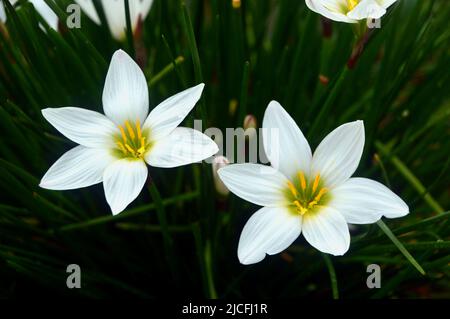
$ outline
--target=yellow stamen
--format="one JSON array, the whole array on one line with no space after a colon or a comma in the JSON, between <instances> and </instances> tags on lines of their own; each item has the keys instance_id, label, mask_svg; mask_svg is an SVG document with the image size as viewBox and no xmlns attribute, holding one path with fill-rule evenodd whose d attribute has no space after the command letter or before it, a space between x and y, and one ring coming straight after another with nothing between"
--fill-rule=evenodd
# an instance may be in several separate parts
<instances>
[{"instance_id":1,"label":"yellow stamen","mask_svg":"<svg viewBox=\"0 0 450 319\"><path fill-rule=\"evenodd\" d=\"M313 195L316 191L320 180L320 174L317 174L314 181L312 191Z\"/></svg>"},{"instance_id":2,"label":"yellow stamen","mask_svg":"<svg viewBox=\"0 0 450 319\"><path fill-rule=\"evenodd\" d=\"M136 122L137 133L138 139L141 139L142 138L141 129L139 118Z\"/></svg>"},{"instance_id":3,"label":"yellow stamen","mask_svg":"<svg viewBox=\"0 0 450 319\"><path fill-rule=\"evenodd\" d=\"M318 202L314 200L308 203L308 208L313 208L317 203Z\"/></svg>"},{"instance_id":4,"label":"yellow stamen","mask_svg":"<svg viewBox=\"0 0 450 319\"><path fill-rule=\"evenodd\" d=\"M302 171L299 171L298 174L300 181L302 190L305 190L306 188L306 182L305 177Z\"/></svg>"},{"instance_id":5,"label":"yellow stamen","mask_svg":"<svg viewBox=\"0 0 450 319\"><path fill-rule=\"evenodd\" d=\"M135 134L128 120L124 122L126 123L125 124L128 131L129 135L131 138L132 139L134 140L135 138Z\"/></svg>"},{"instance_id":6,"label":"yellow stamen","mask_svg":"<svg viewBox=\"0 0 450 319\"><path fill-rule=\"evenodd\" d=\"M127 138L123 127L120 125L119 126L119 127L123 141L126 143L127 142Z\"/></svg>"},{"instance_id":7,"label":"yellow stamen","mask_svg":"<svg viewBox=\"0 0 450 319\"><path fill-rule=\"evenodd\" d=\"M126 149L132 154L136 153L135 152L128 144L125 144Z\"/></svg>"},{"instance_id":8,"label":"yellow stamen","mask_svg":"<svg viewBox=\"0 0 450 319\"><path fill-rule=\"evenodd\" d=\"M301 215L304 215L307 211L307 209L306 209L301 205L299 201L295 200L297 201L294 201L295 206L296 204L297 210Z\"/></svg>"},{"instance_id":9,"label":"yellow stamen","mask_svg":"<svg viewBox=\"0 0 450 319\"><path fill-rule=\"evenodd\" d=\"M326 188L322 188L319 192L317 196L313 199L317 202L319 202L321 198L328 190Z\"/></svg>"},{"instance_id":10,"label":"yellow stamen","mask_svg":"<svg viewBox=\"0 0 450 319\"><path fill-rule=\"evenodd\" d=\"M121 151L125 154L127 153L127 151L123 144L122 143L118 141L117 144Z\"/></svg>"},{"instance_id":11,"label":"yellow stamen","mask_svg":"<svg viewBox=\"0 0 450 319\"><path fill-rule=\"evenodd\" d=\"M297 197L298 193L297 190L291 181L287 181L288 186L291 192L294 196L295 197Z\"/></svg>"},{"instance_id":12,"label":"yellow stamen","mask_svg":"<svg viewBox=\"0 0 450 319\"><path fill-rule=\"evenodd\" d=\"M353 10L358 4L359 2L359 0L347 0L347 6L349 11Z\"/></svg>"}]
</instances>

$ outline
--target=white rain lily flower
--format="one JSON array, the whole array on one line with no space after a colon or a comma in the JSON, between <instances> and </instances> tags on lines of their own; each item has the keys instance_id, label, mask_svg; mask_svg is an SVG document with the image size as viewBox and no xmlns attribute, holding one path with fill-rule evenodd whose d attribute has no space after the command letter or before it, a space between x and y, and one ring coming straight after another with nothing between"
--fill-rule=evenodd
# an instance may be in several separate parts
<instances>
[{"instance_id":1,"label":"white rain lily flower","mask_svg":"<svg viewBox=\"0 0 450 319\"><path fill-rule=\"evenodd\" d=\"M122 50L118 50L113 55L106 78L103 93L103 108L105 115L90 110L73 107L49 108L42 110L43 116L59 131L68 138L80 145L70 150L53 164L42 179L40 186L47 189L64 190L80 188L103 182L106 199L114 215L120 213L138 196L146 181L148 175L146 164L156 167L175 167L201 161L218 152L218 147L209 137L194 129L178 126L192 109L201 96L204 83L181 92L167 99L154 108L149 115L149 103L147 82L143 73L137 64Z\"/></svg>"},{"instance_id":2,"label":"white rain lily flower","mask_svg":"<svg viewBox=\"0 0 450 319\"><path fill-rule=\"evenodd\" d=\"M36 10L43 18L49 25L49 26L55 30L59 29L58 28L58 19L56 15L45 2L44 0L27 0L31 3L32 3ZM0 1L0 21L2 22L6 22L6 14L5 9L1 0ZM16 1L18 0L9 0L9 2L13 5L18 2Z\"/></svg>"},{"instance_id":3,"label":"white rain lily flower","mask_svg":"<svg viewBox=\"0 0 450 319\"><path fill-rule=\"evenodd\" d=\"M373 19L380 19L386 12L387 8L398 0L305 0L307 7L313 11L329 19L340 22L355 23L361 20L370 18Z\"/></svg>"},{"instance_id":4,"label":"white rain lily flower","mask_svg":"<svg viewBox=\"0 0 450 319\"><path fill-rule=\"evenodd\" d=\"M349 249L350 239L348 224L363 224L374 223L382 217L394 218L404 216L410 212L403 200L382 184L367 178L351 178L359 163L363 150L365 137L363 122L357 121L341 125L324 138L313 154L308 143L300 129L279 103L272 101L266 110L263 122L263 141L264 149L272 166L246 163L226 166L217 172L230 191L240 197L257 205L264 206L250 217L241 234L238 247L238 256L241 264L254 264L264 259L266 254L272 255L283 251L295 241L301 233L311 245L322 252L334 255L342 255Z\"/></svg>"},{"instance_id":5,"label":"white rain lily flower","mask_svg":"<svg viewBox=\"0 0 450 319\"><path fill-rule=\"evenodd\" d=\"M100 2L103 8L108 26L112 35L118 40L124 39L125 35L126 26L125 3L123 0L101 0ZM130 13L130 17L133 33L138 25L139 19L144 20L148 14L154 1L152 0L129 0ZM74 0L78 4L89 18L100 26L101 22L92 0Z\"/></svg>"}]
</instances>

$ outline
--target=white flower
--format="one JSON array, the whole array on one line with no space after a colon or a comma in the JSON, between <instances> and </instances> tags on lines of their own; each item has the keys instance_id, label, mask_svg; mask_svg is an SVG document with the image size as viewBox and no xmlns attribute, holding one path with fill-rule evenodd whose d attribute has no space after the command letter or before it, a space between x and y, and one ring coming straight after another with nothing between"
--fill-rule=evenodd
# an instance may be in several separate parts
<instances>
[{"instance_id":1,"label":"white flower","mask_svg":"<svg viewBox=\"0 0 450 319\"><path fill-rule=\"evenodd\" d=\"M31 3L32 3L36 10L43 18L49 25L49 26L55 30L59 29L58 28L58 19L56 15L45 2L44 0L27 0ZM2 22L6 22L6 13L1 0L0 2L0 21ZM18 1L16 0L9 0L9 2L13 5Z\"/></svg>"},{"instance_id":2,"label":"white flower","mask_svg":"<svg viewBox=\"0 0 450 319\"><path fill-rule=\"evenodd\" d=\"M386 9L398 0L305 0L308 8L315 12L320 14L325 17L335 21L351 23L355 23L359 20L368 19L368 18L377 19L381 18L386 13Z\"/></svg>"},{"instance_id":3,"label":"white flower","mask_svg":"<svg viewBox=\"0 0 450 319\"><path fill-rule=\"evenodd\" d=\"M263 207L250 217L242 232L238 247L238 256L241 263L246 264L256 263L264 259L266 254L272 255L281 252L294 242L302 232L306 240L314 247L323 252L335 255L342 255L349 249L350 237L348 224L363 224L374 223L383 216L390 218L401 217L409 213L408 206L396 195L381 183L365 178L351 178L359 163L363 150L365 136L363 122L359 121L343 124L330 133L320 144L312 155L310 147L298 126L278 102L272 101L266 110L263 122L263 141L264 149L272 166L246 163L226 166L218 171L219 175L231 192L246 200Z\"/></svg>"},{"instance_id":4,"label":"white flower","mask_svg":"<svg viewBox=\"0 0 450 319\"><path fill-rule=\"evenodd\" d=\"M111 34L118 40L122 40L125 36L126 25L125 4L124 0L102 0L98 3L102 5ZM144 20L148 14L152 6L153 0L129 0L130 14L131 26L132 24L133 32L138 25L139 19ZM91 20L100 25L101 22L92 0L75 0L80 6L85 13Z\"/></svg>"},{"instance_id":5,"label":"white flower","mask_svg":"<svg viewBox=\"0 0 450 319\"><path fill-rule=\"evenodd\" d=\"M54 127L68 138L80 145L70 150L53 164L42 179L40 186L48 189L63 190L80 188L103 182L106 199L112 210L113 214L117 214L126 208L139 194L147 179L147 170L146 163L155 167L175 167L200 161L213 155L218 151L218 147L209 137L198 131L184 127L177 127L192 109L201 96L204 83L181 92L167 99L154 108L149 115L148 89L145 77L138 65L121 49L114 53L106 78L102 100L105 115L85 109L73 107L49 108L42 110L43 115Z\"/></svg>"}]
</instances>

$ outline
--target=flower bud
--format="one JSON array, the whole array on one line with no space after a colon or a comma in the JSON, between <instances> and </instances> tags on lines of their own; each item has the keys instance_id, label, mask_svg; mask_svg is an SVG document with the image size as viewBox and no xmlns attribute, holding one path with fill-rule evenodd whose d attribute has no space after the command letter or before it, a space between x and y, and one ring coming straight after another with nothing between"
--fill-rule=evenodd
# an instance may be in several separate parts
<instances>
[{"instance_id":1,"label":"flower bud","mask_svg":"<svg viewBox=\"0 0 450 319\"><path fill-rule=\"evenodd\" d=\"M254 115L250 114L246 116L243 123L243 127L245 132L245 137L249 139L249 140L253 139L256 135L257 123L256 117Z\"/></svg>"},{"instance_id":2,"label":"flower bud","mask_svg":"<svg viewBox=\"0 0 450 319\"><path fill-rule=\"evenodd\" d=\"M216 156L213 160L212 166L212 170L214 182L214 185L217 192L218 193L223 196L227 196L229 194L229 190L228 189L222 181L219 176L217 172L220 168L227 166L229 164L229 160L226 157L222 156Z\"/></svg>"}]
</instances>

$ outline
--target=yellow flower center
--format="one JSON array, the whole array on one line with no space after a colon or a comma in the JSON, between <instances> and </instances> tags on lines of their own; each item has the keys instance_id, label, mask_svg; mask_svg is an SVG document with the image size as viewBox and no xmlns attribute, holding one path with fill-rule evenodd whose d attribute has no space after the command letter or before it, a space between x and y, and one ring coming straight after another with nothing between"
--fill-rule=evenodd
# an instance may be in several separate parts
<instances>
[{"instance_id":1,"label":"yellow flower center","mask_svg":"<svg viewBox=\"0 0 450 319\"><path fill-rule=\"evenodd\" d=\"M288 199L295 212L301 215L314 211L321 206L323 206L328 199L329 196L328 189L322 186L322 182L319 174L316 175L312 183L307 179L302 171L299 171L293 181L287 181L288 190L286 193Z\"/></svg>"},{"instance_id":2,"label":"yellow flower center","mask_svg":"<svg viewBox=\"0 0 450 319\"><path fill-rule=\"evenodd\" d=\"M359 1L360 0L347 0L347 6L349 11L351 11L358 5Z\"/></svg>"},{"instance_id":3,"label":"yellow flower center","mask_svg":"<svg viewBox=\"0 0 450 319\"><path fill-rule=\"evenodd\" d=\"M123 125L119 125L120 135L117 136L116 140L116 144L121 153L124 157L131 158L143 158L145 154L149 147L149 144L145 136L143 136L141 128L140 121L138 120L133 124L127 120Z\"/></svg>"}]
</instances>

